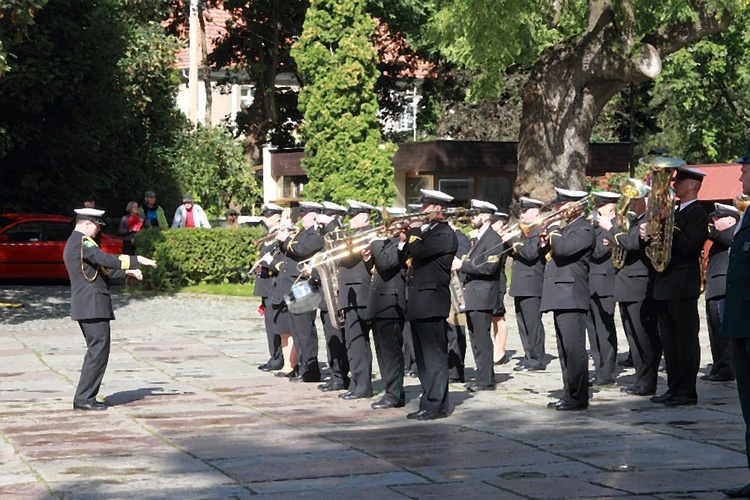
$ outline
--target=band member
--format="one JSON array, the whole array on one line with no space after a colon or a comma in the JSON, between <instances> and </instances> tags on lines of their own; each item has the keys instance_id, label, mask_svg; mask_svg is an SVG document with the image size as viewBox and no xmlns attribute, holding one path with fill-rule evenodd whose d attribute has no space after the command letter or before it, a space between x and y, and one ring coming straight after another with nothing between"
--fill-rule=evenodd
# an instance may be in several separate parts
<instances>
[{"instance_id":1,"label":"band member","mask_svg":"<svg viewBox=\"0 0 750 500\"><path fill-rule=\"evenodd\" d=\"M502 272L498 273L499 293L500 297L499 301L499 305L492 313L492 322L491 335L494 348L493 360L495 365L502 365L509 363L509 358L506 353L507 335L508 334L506 317L506 309L504 303L504 299L507 289L507 277L505 271L507 259L507 252L503 252L500 256L499 266ZM506 213L498 211L491 215L491 228L499 235L507 225L510 216Z\"/></svg>"},{"instance_id":2,"label":"band member","mask_svg":"<svg viewBox=\"0 0 750 500\"><path fill-rule=\"evenodd\" d=\"M522 230L518 235L508 233L503 236L504 243L512 248L510 255L513 260L511 272L511 283L509 293L514 299L514 306L520 338L524 349L524 357L514 369L514 371L530 371L545 370L545 333L542 321L541 304L546 259L539 243L539 228L535 226L540 216L540 209L544 205L542 201L522 196L519 200L520 219L519 224Z\"/></svg>"},{"instance_id":3,"label":"band member","mask_svg":"<svg viewBox=\"0 0 750 500\"><path fill-rule=\"evenodd\" d=\"M292 234L286 227L279 230L276 238L280 244L280 260L277 264L278 274L275 279L271 300L274 311L275 332L282 336L282 347L290 334L293 338L298 357L296 367L282 376L287 376L291 381L320 382L321 376L318 360L318 340L314 323L315 311L299 314L290 313L284 298L301 274L297 266L298 262L307 259L322 249L325 243L317 228L316 220L322 209L322 204L304 201L299 204L300 221L304 229Z\"/></svg>"},{"instance_id":4,"label":"band member","mask_svg":"<svg viewBox=\"0 0 750 500\"><path fill-rule=\"evenodd\" d=\"M443 210L454 197L438 191L422 189L422 206L421 211L424 215L423 225L411 228L401 241L402 259L411 258L411 264L407 272L407 320L410 322L422 394L418 411L409 414L407 418L419 420L432 420L446 417L449 411L446 319L450 309L450 268L458 247L455 232L446 224Z\"/></svg>"},{"instance_id":5,"label":"band member","mask_svg":"<svg viewBox=\"0 0 750 500\"><path fill-rule=\"evenodd\" d=\"M405 406L403 339L402 333L405 320L406 303L405 290L405 265L399 258L398 245L400 239L397 235L393 237L374 240L370 245L370 250L374 263L370 299L368 310L371 321L376 354L384 387L383 397L370 406L374 409L398 408ZM391 214L400 215L398 209L387 209Z\"/></svg>"},{"instance_id":6,"label":"band member","mask_svg":"<svg viewBox=\"0 0 750 500\"><path fill-rule=\"evenodd\" d=\"M721 382L735 380L732 362L731 342L720 335L726 285L726 276L729 258L728 250L731 245L737 222L741 216L739 210L733 206L719 203L715 203L715 210L710 215L712 222L709 226L708 239L712 242L708 255L708 260L705 274L706 278L705 288L706 314L713 364L709 374L700 378L708 381Z\"/></svg>"},{"instance_id":7,"label":"band member","mask_svg":"<svg viewBox=\"0 0 750 500\"><path fill-rule=\"evenodd\" d=\"M697 201L704 173L690 168L677 166L673 184L676 197L679 201L679 207L674 216L674 227L670 261L662 273L656 273L654 285L654 297L656 301L659 327L667 373L668 388L665 393L651 398L652 402L672 406L693 405L697 403L696 379L700 363L698 299L701 279L700 262L701 251L708 232L708 215ZM646 225L641 225L641 236L647 239Z\"/></svg>"},{"instance_id":8,"label":"band member","mask_svg":"<svg viewBox=\"0 0 750 500\"><path fill-rule=\"evenodd\" d=\"M615 270L611 257L611 247L604 244L604 231L599 221L611 221L615 216L615 207L620 194L601 191L593 193L594 216L593 223L596 242L592 253L589 271L589 282L590 298L587 328L594 366L594 375L591 385L614 385L617 351L617 335L614 318L615 308Z\"/></svg>"},{"instance_id":9,"label":"band member","mask_svg":"<svg viewBox=\"0 0 750 500\"><path fill-rule=\"evenodd\" d=\"M747 463L750 468L750 327L750 309L746 300L750 293L750 258L750 214L745 210L736 229L729 253L729 261L726 286L725 305L722 321L721 334L731 340L737 387L746 429L745 434ZM742 164L741 174L742 192L746 195L750 195L750 150L737 162ZM724 495L733 498L750 498L750 483L740 487L723 490Z\"/></svg>"},{"instance_id":10,"label":"band member","mask_svg":"<svg viewBox=\"0 0 750 500\"><path fill-rule=\"evenodd\" d=\"M259 263L255 271L255 285L253 295L261 297L261 307L264 312L264 318L270 356L267 362L257 368L265 372L279 370L284 367L284 360L280 337L274 333L272 308L269 301L273 285L273 278L276 274L276 269L271 266L274 257L278 252L278 241L274 238L265 241L259 250ZM262 223L269 235L280 228L281 221L282 207L271 203L263 204L261 215L263 219Z\"/></svg>"},{"instance_id":11,"label":"band member","mask_svg":"<svg viewBox=\"0 0 750 500\"><path fill-rule=\"evenodd\" d=\"M107 405L96 399L108 362L110 350L110 321L115 319L110 298L109 287L112 280L123 280L128 276L141 281L144 275L137 265L156 267L156 262L143 256L115 255L104 253L93 240L104 223L102 217L105 211L92 208L75 209L76 217L75 227L67 241L63 253L63 259L70 279L71 289L71 319L78 321L87 345L87 351L82 365L80 377L73 401L73 408L79 410L107 410Z\"/></svg>"},{"instance_id":12,"label":"band member","mask_svg":"<svg viewBox=\"0 0 750 500\"><path fill-rule=\"evenodd\" d=\"M640 226L646 222L646 197L632 197L628 209L635 214L630 220L628 232L611 220L605 218L599 219L599 225L605 232L605 242L612 248L619 247L626 252L622 267L617 273L615 279L615 301L619 303L621 321L629 344L635 370L635 381L633 385L621 388L621 392L638 396L649 396L655 394L662 351L658 328L655 302L653 298L653 286L655 271L645 253L645 242L640 236Z\"/></svg>"},{"instance_id":13,"label":"band member","mask_svg":"<svg viewBox=\"0 0 750 500\"><path fill-rule=\"evenodd\" d=\"M339 261L339 281L338 308L343 311L346 348L351 376L347 391L338 396L346 400L369 398L373 396L372 383L372 354L369 337L371 328L367 311L370 298L371 269L373 263L368 249L355 249L356 245L352 245L354 251ZM347 200L350 230L354 236L370 229L370 213L376 209L371 205L353 200Z\"/></svg>"},{"instance_id":14,"label":"band member","mask_svg":"<svg viewBox=\"0 0 750 500\"><path fill-rule=\"evenodd\" d=\"M326 301L322 299L320 305L320 318L323 328L327 349L328 365L331 371L329 379L324 383L319 385L318 389L324 392L346 390L349 385L349 365L344 336L343 325L340 329L333 324L331 314L337 315L339 310L329 311ZM347 208L336 203L325 201L323 205L322 216L322 233L325 239L334 243L345 236L343 229L343 218L346 214ZM332 218L326 221L326 216ZM338 266L334 263L333 268Z\"/></svg>"},{"instance_id":15,"label":"band member","mask_svg":"<svg viewBox=\"0 0 750 500\"><path fill-rule=\"evenodd\" d=\"M465 358L467 342L466 341L466 318L462 311L456 311L453 302L447 320L448 354L449 380L452 382L465 382ZM458 244L457 257L461 258L467 254L471 247L471 243L470 238L461 231L455 224L454 217L448 217L447 222L449 226L454 232L456 236ZM458 278L463 283L464 276L459 271Z\"/></svg>"},{"instance_id":16,"label":"band member","mask_svg":"<svg viewBox=\"0 0 750 500\"><path fill-rule=\"evenodd\" d=\"M413 337L411 333L411 328L409 323L407 320L404 324L403 333L403 348L405 368L405 373L411 377L418 377L418 372L416 362L416 357L414 349ZM421 203L411 203L407 205L407 212L416 216L409 219L409 224L412 225L416 224L420 219L419 215L422 205Z\"/></svg>"},{"instance_id":17,"label":"band member","mask_svg":"<svg viewBox=\"0 0 750 500\"><path fill-rule=\"evenodd\" d=\"M561 365L564 386L562 399L547 406L561 411L578 411L588 408L588 359L585 347L586 318L589 304L589 264L595 241L594 229L581 214L586 192L555 188L559 196L551 203L556 211L563 210L560 216L540 232L540 245L550 253L551 259L546 263L541 308L543 312L552 311L557 338L558 354ZM561 229L560 218L569 222Z\"/></svg>"},{"instance_id":18,"label":"band member","mask_svg":"<svg viewBox=\"0 0 750 500\"><path fill-rule=\"evenodd\" d=\"M500 259L499 255L502 250L502 242L499 235L491 228L491 216L497 211L497 207L489 202L474 199L470 201L473 214L470 219L472 227L478 231L476 242L463 258L454 257L452 269L463 273L463 277L466 313L476 368L476 378L474 383L467 384L466 388L471 392L495 389L495 383L492 341L490 335L491 324L493 311L499 307L501 298L499 274L505 271L500 266Z\"/></svg>"}]
</instances>

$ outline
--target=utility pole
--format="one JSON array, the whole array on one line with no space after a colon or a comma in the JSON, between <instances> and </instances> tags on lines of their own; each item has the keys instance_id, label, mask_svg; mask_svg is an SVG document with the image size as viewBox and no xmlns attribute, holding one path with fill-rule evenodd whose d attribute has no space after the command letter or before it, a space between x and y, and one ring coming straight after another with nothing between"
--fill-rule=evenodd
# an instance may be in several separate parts
<instances>
[{"instance_id":1,"label":"utility pole","mask_svg":"<svg viewBox=\"0 0 750 500\"><path fill-rule=\"evenodd\" d=\"M199 28L199 13L198 0L190 0L189 15L189 68L188 79L189 119L195 128L198 123L198 68L200 53Z\"/></svg>"}]
</instances>

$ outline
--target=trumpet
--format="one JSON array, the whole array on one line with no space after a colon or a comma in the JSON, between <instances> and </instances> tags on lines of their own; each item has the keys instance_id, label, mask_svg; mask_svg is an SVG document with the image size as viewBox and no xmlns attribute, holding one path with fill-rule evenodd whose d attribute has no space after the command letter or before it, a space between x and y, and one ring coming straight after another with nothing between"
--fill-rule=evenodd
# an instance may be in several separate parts
<instances>
[{"instance_id":1,"label":"trumpet","mask_svg":"<svg viewBox=\"0 0 750 500\"><path fill-rule=\"evenodd\" d=\"M742 214L747 208L750 204L750 195L746 194L740 194L733 199L733 206L739 210Z\"/></svg>"},{"instance_id":2,"label":"trumpet","mask_svg":"<svg viewBox=\"0 0 750 500\"><path fill-rule=\"evenodd\" d=\"M270 241L275 238L277 233L282 230L286 230L290 232L295 232L299 229L295 225L290 222L282 223L275 226L265 235L257 239L253 240L253 245L257 247L266 243Z\"/></svg>"}]
</instances>

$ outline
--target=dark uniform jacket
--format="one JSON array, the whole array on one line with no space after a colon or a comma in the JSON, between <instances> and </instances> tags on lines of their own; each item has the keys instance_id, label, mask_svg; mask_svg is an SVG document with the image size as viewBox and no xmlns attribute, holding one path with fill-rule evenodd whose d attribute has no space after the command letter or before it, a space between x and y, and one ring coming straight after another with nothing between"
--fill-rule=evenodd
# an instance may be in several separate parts
<instances>
[{"instance_id":1,"label":"dark uniform jacket","mask_svg":"<svg viewBox=\"0 0 750 500\"><path fill-rule=\"evenodd\" d=\"M730 227L723 231L719 231L711 224L707 238L713 242L709 251L706 275L705 300L720 298L725 295L727 270L729 262L728 250L732 243L734 232L737 227Z\"/></svg>"},{"instance_id":2,"label":"dark uniform jacket","mask_svg":"<svg viewBox=\"0 0 750 500\"><path fill-rule=\"evenodd\" d=\"M339 260L338 283L339 281L338 302L338 309L348 309L352 308L365 310L370 300L370 288L371 276L370 271L373 264L372 259L365 263L360 252L354 254L350 254ZM371 229L371 227L367 226L359 230L355 235ZM362 314L366 314L363 310Z\"/></svg>"},{"instance_id":3,"label":"dark uniform jacket","mask_svg":"<svg viewBox=\"0 0 750 500\"><path fill-rule=\"evenodd\" d=\"M541 311L562 310L588 310L590 299L588 281L590 260L595 241L594 228L583 217L579 217L567 225L560 231L554 231L549 234L548 245L551 255L545 269L543 291L541 306Z\"/></svg>"},{"instance_id":4,"label":"dark uniform jacket","mask_svg":"<svg viewBox=\"0 0 750 500\"><path fill-rule=\"evenodd\" d=\"M291 287L300 275L297 265L300 261L307 259L323 248L324 244L323 238L315 227L312 226L288 237L279 247L280 252L272 262L278 273L274 280L274 287L270 297L272 304L282 304L286 293L290 291Z\"/></svg>"},{"instance_id":5,"label":"dark uniform jacket","mask_svg":"<svg viewBox=\"0 0 750 500\"><path fill-rule=\"evenodd\" d=\"M115 319L110 298L109 285L112 280L125 280L125 270L137 268L137 257L126 255L114 255L106 253L97 246L93 239L78 231L73 231L66 244L63 253L63 258L71 283L71 319L76 320L99 319Z\"/></svg>"},{"instance_id":6,"label":"dark uniform jacket","mask_svg":"<svg viewBox=\"0 0 750 500\"><path fill-rule=\"evenodd\" d=\"M750 295L750 225L743 225L734 236L729 253L729 262L727 274L724 315L723 313L721 333L724 337L735 339L750 337ZM746 212L743 217L747 219L750 215Z\"/></svg>"},{"instance_id":7,"label":"dark uniform jacket","mask_svg":"<svg viewBox=\"0 0 750 500\"><path fill-rule=\"evenodd\" d=\"M700 255L707 236L709 219L706 210L696 201L684 209L676 212L674 220L674 229L670 261L663 273L656 273L654 288L654 300L669 300L693 297L697 297L700 293L701 278L700 263Z\"/></svg>"},{"instance_id":8,"label":"dark uniform jacket","mask_svg":"<svg viewBox=\"0 0 750 500\"><path fill-rule=\"evenodd\" d=\"M541 297L544 279L544 271L546 262L544 250L540 248L539 243L538 228L533 228L528 235L511 238L506 244L512 248L511 255L513 259L511 274L511 282L509 294L514 297Z\"/></svg>"},{"instance_id":9,"label":"dark uniform jacket","mask_svg":"<svg viewBox=\"0 0 750 500\"><path fill-rule=\"evenodd\" d=\"M273 277L277 274L277 270L272 265L273 259L271 263L263 262L258 266L258 270L255 277L255 286L253 295L263 297L269 297L273 289ZM269 253L273 258L279 251L279 242L273 239L264 243L259 250L258 255L259 259Z\"/></svg>"},{"instance_id":10,"label":"dark uniform jacket","mask_svg":"<svg viewBox=\"0 0 750 500\"><path fill-rule=\"evenodd\" d=\"M611 247L604 245L605 231L597 226L594 229L596 241L592 252L589 273L589 288L591 296L607 297L615 295L615 269L611 259Z\"/></svg>"},{"instance_id":11,"label":"dark uniform jacket","mask_svg":"<svg viewBox=\"0 0 750 500\"><path fill-rule=\"evenodd\" d=\"M412 228L407 235L407 243L402 253L402 259L407 257L411 259L411 264L407 272L406 284L407 288L407 321L440 317L447 318L451 304L449 287L451 267L452 262L458 248L457 239L454 231L444 221L433 224L423 232L420 228Z\"/></svg>"},{"instance_id":12,"label":"dark uniform jacket","mask_svg":"<svg viewBox=\"0 0 750 500\"><path fill-rule=\"evenodd\" d=\"M501 260L499 254L504 250L500 236L489 226L466 256L460 270L464 275L464 298L467 311L495 310L501 305L500 274L504 274L504 268L500 266Z\"/></svg>"},{"instance_id":13,"label":"dark uniform jacket","mask_svg":"<svg viewBox=\"0 0 750 500\"><path fill-rule=\"evenodd\" d=\"M632 221L629 231L625 232L615 226L605 233L605 237L614 245L618 246L627 251L624 266L616 273L615 284L615 301L620 302L641 302L652 296L654 270L645 252L646 243L641 239L639 227L646 221L646 213Z\"/></svg>"},{"instance_id":14,"label":"dark uniform jacket","mask_svg":"<svg viewBox=\"0 0 750 500\"><path fill-rule=\"evenodd\" d=\"M398 319L405 318L406 305L405 286L405 279L406 275L404 263L400 259L398 249L399 238L392 238L373 241L370 246L374 263L371 287L370 300L368 307L369 319Z\"/></svg>"}]
</instances>

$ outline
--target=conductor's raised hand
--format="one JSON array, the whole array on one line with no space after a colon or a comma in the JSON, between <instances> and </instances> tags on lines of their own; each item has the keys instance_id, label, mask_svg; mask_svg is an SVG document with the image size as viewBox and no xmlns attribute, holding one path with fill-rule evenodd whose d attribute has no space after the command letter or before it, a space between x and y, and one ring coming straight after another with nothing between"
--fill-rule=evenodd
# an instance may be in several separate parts
<instances>
[{"instance_id":1,"label":"conductor's raised hand","mask_svg":"<svg viewBox=\"0 0 750 500\"><path fill-rule=\"evenodd\" d=\"M138 255L137 260L140 265L149 266L149 267L156 268L157 264L155 260L142 256Z\"/></svg>"},{"instance_id":2,"label":"conductor's raised hand","mask_svg":"<svg viewBox=\"0 0 750 500\"><path fill-rule=\"evenodd\" d=\"M139 269L130 269L125 271L126 277L128 277L133 278L139 281L143 281L143 274L141 270Z\"/></svg>"}]
</instances>

